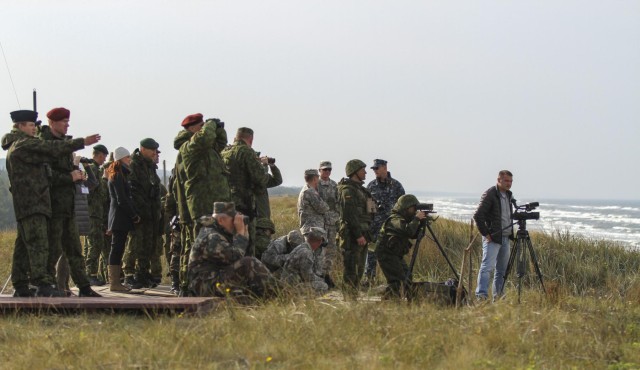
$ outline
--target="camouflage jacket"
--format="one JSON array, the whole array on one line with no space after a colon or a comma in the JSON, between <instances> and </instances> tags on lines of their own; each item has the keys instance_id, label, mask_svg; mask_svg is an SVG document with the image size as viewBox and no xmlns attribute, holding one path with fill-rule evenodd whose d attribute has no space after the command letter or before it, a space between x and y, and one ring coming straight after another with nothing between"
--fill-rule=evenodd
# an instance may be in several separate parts
<instances>
[{"instance_id":1,"label":"camouflage jacket","mask_svg":"<svg viewBox=\"0 0 640 370\"><path fill-rule=\"evenodd\" d=\"M50 186L51 167L49 163L56 158L68 156L74 151L84 148L84 140L80 138L71 140L45 141L27 135L18 129L14 129L2 138L2 149L8 150L6 163L11 189L15 214L18 221L31 215L40 214L52 217Z\"/></svg>"},{"instance_id":2,"label":"camouflage jacket","mask_svg":"<svg viewBox=\"0 0 640 370\"><path fill-rule=\"evenodd\" d=\"M363 187L361 183L352 180L348 178L343 178L338 185L338 200L340 215L339 233L341 238L350 238L354 240L362 236L371 242L370 227L372 218L370 210L373 205L373 200L367 189Z\"/></svg>"},{"instance_id":3,"label":"camouflage jacket","mask_svg":"<svg viewBox=\"0 0 640 370\"><path fill-rule=\"evenodd\" d=\"M146 159L137 148L131 156L130 173L128 178L131 188L131 193L133 200L134 206L143 222L158 222L161 216L160 203L160 179L156 172L157 166L151 159Z\"/></svg>"},{"instance_id":4,"label":"camouflage jacket","mask_svg":"<svg viewBox=\"0 0 640 370\"><path fill-rule=\"evenodd\" d=\"M270 218L270 206L268 189L282 184L283 180L281 172L277 166L273 165L270 166L271 170L271 174L268 174L268 167L263 166L265 169L265 173L267 173L269 177L266 187L262 188L254 188L254 197L256 213L257 218Z\"/></svg>"},{"instance_id":5,"label":"camouflage jacket","mask_svg":"<svg viewBox=\"0 0 640 370\"><path fill-rule=\"evenodd\" d=\"M323 200L327 203L329 207L329 211L325 215L325 224L324 229L329 230L336 227L339 220L338 203L338 198L337 183L330 179L326 181L320 179L318 185L318 192Z\"/></svg>"},{"instance_id":6,"label":"camouflage jacket","mask_svg":"<svg viewBox=\"0 0 640 370\"><path fill-rule=\"evenodd\" d=\"M199 234L193 245L190 253L188 266L190 275L199 275L203 273L214 273L230 265L244 257L250 241L245 236L238 234L231 235L218 225L214 218L209 217L208 221L204 222Z\"/></svg>"},{"instance_id":7,"label":"camouflage jacket","mask_svg":"<svg viewBox=\"0 0 640 370\"><path fill-rule=\"evenodd\" d=\"M323 228L325 223L325 214L329 211L329 207L325 201L320 196L317 190L305 185L299 194L297 205L297 209L299 217L299 225L301 228L312 227L318 227Z\"/></svg>"},{"instance_id":8,"label":"camouflage jacket","mask_svg":"<svg viewBox=\"0 0 640 370\"><path fill-rule=\"evenodd\" d=\"M93 189L91 189L88 195L88 202L90 214L90 217L102 220L106 222L108 215L109 198L108 183L107 179L104 176L104 167L98 165L94 163L88 165L89 169L95 174L99 185Z\"/></svg>"},{"instance_id":9,"label":"camouflage jacket","mask_svg":"<svg viewBox=\"0 0 640 370\"><path fill-rule=\"evenodd\" d=\"M57 216L70 217L74 216L75 198L76 188L70 172L79 168L74 165L72 153L69 153L52 159L51 171L52 173L50 184L51 184L50 194L52 199L51 204L52 215ZM43 140L53 141L58 142L73 139L68 135L63 138L58 137L53 135L49 126L45 125L40 127L39 137Z\"/></svg>"},{"instance_id":10,"label":"camouflage jacket","mask_svg":"<svg viewBox=\"0 0 640 370\"><path fill-rule=\"evenodd\" d=\"M269 245L266 250L262 255L261 260L272 272L279 270L283 267L290 253L296 246L290 246L287 240L287 234L272 241Z\"/></svg>"},{"instance_id":11,"label":"camouflage jacket","mask_svg":"<svg viewBox=\"0 0 640 370\"><path fill-rule=\"evenodd\" d=\"M282 281L292 285L308 285L317 292L324 292L328 290L328 286L320 275L322 270L322 248L318 248L314 252L306 241L294 249L289 255L284 265L281 277Z\"/></svg>"},{"instance_id":12,"label":"camouflage jacket","mask_svg":"<svg viewBox=\"0 0 640 370\"><path fill-rule=\"evenodd\" d=\"M255 210L254 189L259 188L265 188L269 181L270 175L265 172L261 164L256 157L256 153L243 140L236 140L233 145L229 146L222 151L222 157L227 170L229 174L228 180L232 199L236 205L236 209L252 218L255 217Z\"/></svg>"},{"instance_id":13,"label":"camouflage jacket","mask_svg":"<svg viewBox=\"0 0 640 370\"><path fill-rule=\"evenodd\" d=\"M176 179L171 190L171 191L176 202L176 209L180 219L180 224L192 224L192 219L188 207L184 188L186 180L186 173L185 171L181 153L179 152L176 158L176 161L174 169ZM174 149L179 150L181 146L190 140L193 135L190 131L185 130L181 130L174 139Z\"/></svg>"},{"instance_id":14,"label":"camouflage jacket","mask_svg":"<svg viewBox=\"0 0 640 370\"><path fill-rule=\"evenodd\" d=\"M377 206L377 211L374 216L371 225L371 231L374 238L375 239L384 221L391 215L391 211L399 197L405 194L405 191L400 182L392 178L389 171L386 181L379 181L379 179L375 179L368 183L367 188L371 194Z\"/></svg>"},{"instance_id":15,"label":"camouflage jacket","mask_svg":"<svg viewBox=\"0 0 640 370\"><path fill-rule=\"evenodd\" d=\"M231 196L225 167L218 150L221 146L223 138L226 145L226 130L213 120L207 120L201 130L194 134L180 146L179 151L186 177L183 182L186 201L192 221L202 216L211 214L213 210L213 203L220 201L231 201Z\"/></svg>"},{"instance_id":16,"label":"camouflage jacket","mask_svg":"<svg viewBox=\"0 0 640 370\"><path fill-rule=\"evenodd\" d=\"M420 226L420 221L416 217L408 218L400 214L399 209L394 208L390 217L387 218L380 230L376 245L376 253L384 253L398 256L402 256L408 253L411 246L410 239L414 239Z\"/></svg>"}]
</instances>

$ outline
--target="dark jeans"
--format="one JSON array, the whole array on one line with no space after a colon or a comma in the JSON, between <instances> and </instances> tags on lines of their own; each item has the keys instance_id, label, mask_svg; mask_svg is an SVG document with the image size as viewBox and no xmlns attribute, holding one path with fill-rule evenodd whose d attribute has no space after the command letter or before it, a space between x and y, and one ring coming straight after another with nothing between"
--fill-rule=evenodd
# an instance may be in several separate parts
<instances>
[{"instance_id":1,"label":"dark jeans","mask_svg":"<svg viewBox=\"0 0 640 370\"><path fill-rule=\"evenodd\" d=\"M111 251L109 257L109 265L115 265L119 266L122 264L122 260L128 235L128 231L124 231L114 230L112 233L112 238Z\"/></svg>"}]
</instances>

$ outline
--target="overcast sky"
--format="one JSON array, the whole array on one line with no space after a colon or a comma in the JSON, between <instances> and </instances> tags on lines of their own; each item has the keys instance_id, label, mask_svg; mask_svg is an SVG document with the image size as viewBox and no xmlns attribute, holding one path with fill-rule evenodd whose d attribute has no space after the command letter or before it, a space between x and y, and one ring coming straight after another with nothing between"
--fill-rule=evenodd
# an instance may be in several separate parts
<instances>
[{"instance_id":1,"label":"overcast sky","mask_svg":"<svg viewBox=\"0 0 640 370\"><path fill-rule=\"evenodd\" d=\"M640 124L640 1L302 1L30 1L3 1L0 16L0 39L15 88L15 93L3 58L0 63L0 112L5 112L5 132L10 129L9 111L32 108L31 89L38 89L40 118L52 107L63 106L71 110L70 134L78 137L99 132L110 151L121 145L133 150L142 138L153 137L161 144L161 157L172 167L176 154L172 144L183 117L196 112L225 121L230 138L238 127L247 126L255 130L254 149L276 158L286 185L303 185L303 171L326 159L334 163L333 179L339 180L349 159L358 158L369 164L376 158L388 159L390 172L410 191L443 191L479 194L494 183L499 169L514 171L513 193L530 198L562 198L640 199ZM369 169L366 182L374 177Z\"/></svg>"}]
</instances>

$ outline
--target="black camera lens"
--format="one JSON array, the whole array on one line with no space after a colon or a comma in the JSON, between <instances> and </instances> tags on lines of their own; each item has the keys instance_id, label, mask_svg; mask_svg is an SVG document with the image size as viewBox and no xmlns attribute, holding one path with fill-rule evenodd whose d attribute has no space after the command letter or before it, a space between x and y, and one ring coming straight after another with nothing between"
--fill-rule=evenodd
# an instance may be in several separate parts
<instances>
[{"instance_id":1,"label":"black camera lens","mask_svg":"<svg viewBox=\"0 0 640 370\"><path fill-rule=\"evenodd\" d=\"M276 160L275 158L268 158L268 163L271 164L275 164Z\"/></svg>"}]
</instances>

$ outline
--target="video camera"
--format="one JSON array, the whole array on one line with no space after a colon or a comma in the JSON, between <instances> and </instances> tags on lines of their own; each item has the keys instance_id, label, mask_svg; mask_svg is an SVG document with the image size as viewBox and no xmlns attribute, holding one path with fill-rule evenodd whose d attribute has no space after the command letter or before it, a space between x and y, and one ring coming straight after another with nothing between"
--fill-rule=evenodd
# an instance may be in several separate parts
<instances>
[{"instance_id":1,"label":"video camera","mask_svg":"<svg viewBox=\"0 0 640 370\"><path fill-rule=\"evenodd\" d=\"M92 159L83 157L80 159L80 163L87 164L92 164L96 162Z\"/></svg>"},{"instance_id":2,"label":"video camera","mask_svg":"<svg viewBox=\"0 0 640 370\"><path fill-rule=\"evenodd\" d=\"M515 210L512 215L512 219L517 221L530 220L537 220L541 217L539 212L531 212L539 206L539 202L533 202L518 206L515 199L512 199L512 202L515 208Z\"/></svg>"}]
</instances>

